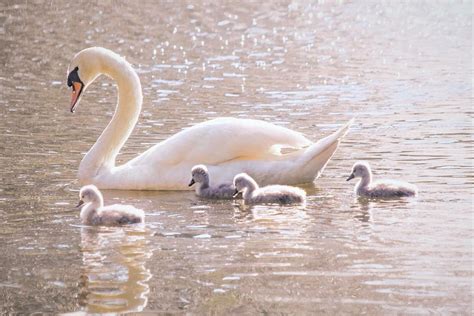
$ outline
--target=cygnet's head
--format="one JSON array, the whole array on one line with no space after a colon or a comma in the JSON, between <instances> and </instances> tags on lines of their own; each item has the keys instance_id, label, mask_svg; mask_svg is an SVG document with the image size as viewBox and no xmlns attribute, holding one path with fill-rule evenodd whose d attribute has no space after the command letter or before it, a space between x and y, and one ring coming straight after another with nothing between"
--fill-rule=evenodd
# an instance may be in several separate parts
<instances>
[{"instance_id":1,"label":"cygnet's head","mask_svg":"<svg viewBox=\"0 0 474 316\"><path fill-rule=\"evenodd\" d=\"M368 162L363 161L359 161L354 164L352 169L352 173L350 175L346 180L347 181L351 180L351 179L359 177L362 178L370 177L371 173L371 170L369 165Z\"/></svg>"},{"instance_id":2,"label":"cygnet's head","mask_svg":"<svg viewBox=\"0 0 474 316\"><path fill-rule=\"evenodd\" d=\"M203 165L197 165L192 168L191 175L192 173L192 178L189 184L189 186L191 186L196 183L204 184L209 182L209 175L207 167Z\"/></svg>"},{"instance_id":3,"label":"cygnet's head","mask_svg":"<svg viewBox=\"0 0 474 316\"><path fill-rule=\"evenodd\" d=\"M103 198L101 193L98 188L94 185L86 185L80 189L79 196L80 199L78 204L77 207L81 207L83 204L88 203L97 203L102 204Z\"/></svg>"},{"instance_id":4,"label":"cygnet's head","mask_svg":"<svg viewBox=\"0 0 474 316\"><path fill-rule=\"evenodd\" d=\"M72 96L71 100L70 111L74 112L79 102L81 96L86 89L104 70L104 60L113 57L116 59L121 59L121 57L115 53L107 49L99 47L90 47L81 51L74 56L67 70L68 77L67 78L67 85L72 88Z\"/></svg>"},{"instance_id":5,"label":"cygnet's head","mask_svg":"<svg viewBox=\"0 0 474 316\"><path fill-rule=\"evenodd\" d=\"M236 195L246 189L254 189L258 188L258 185L252 177L245 173L240 173L234 177L233 183L236 189L235 193Z\"/></svg>"}]
</instances>

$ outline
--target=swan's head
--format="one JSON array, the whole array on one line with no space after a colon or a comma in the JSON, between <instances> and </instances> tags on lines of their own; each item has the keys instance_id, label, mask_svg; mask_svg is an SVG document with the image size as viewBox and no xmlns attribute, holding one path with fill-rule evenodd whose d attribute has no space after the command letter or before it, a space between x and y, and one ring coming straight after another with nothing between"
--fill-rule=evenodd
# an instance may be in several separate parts
<instances>
[{"instance_id":1,"label":"swan's head","mask_svg":"<svg viewBox=\"0 0 474 316\"><path fill-rule=\"evenodd\" d=\"M192 178L189 184L189 186L191 186L196 183L208 183L209 181L209 176L208 169L203 165L197 165L192 168L191 175L192 173Z\"/></svg>"},{"instance_id":2,"label":"swan's head","mask_svg":"<svg viewBox=\"0 0 474 316\"><path fill-rule=\"evenodd\" d=\"M91 83L103 72L104 64L104 59L108 56L116 54L109 50L99 47L91 47L81 51L75 55L70 64L68 70L67 85L72 88L72 95L70 109L73 113L80 100L82 94Z\"/></svg>"},{"instance_id":3,"label":"swan's head","mask_svg":"<svg viewBox=\"0 0 474 316\"><path fill-rule=\"evenodd\" d=\"M245 190L251 189L253 190L259 187L258 186L258 185L252 177L245 173L239 173L241 174L237 174L234 178L233 183L235 187L235 192L234 197L238 195L239 192L243 192Z\"/></svg>"},{"instance_id":4,"label":"swan's head","mask_svg":"<svg viewBox=\"0 0 474 316\"><path fill-rule=\"evenodd\" d=\"M355 163L352 169L352 173L350 175L346 180L347 181L351 180L351 179L359 177L362 178L370 177L371 173L370 164L369 166L368 162L362 161L360 161Z\"/></svg>"},{"instance_id":5,"label":"swan's head","mask_svg":"<svg viewBox=\"0 0 474 316\"><path fill-rule=\"evenodd\" d=\"M98 188L94 185L86 185L80 189L79 196L80 199L78 204L77 207L81 207L83 204L88 203L97 203L102 204L103 202L103 198L101 193Z\"/></svg>"}]
</instances>

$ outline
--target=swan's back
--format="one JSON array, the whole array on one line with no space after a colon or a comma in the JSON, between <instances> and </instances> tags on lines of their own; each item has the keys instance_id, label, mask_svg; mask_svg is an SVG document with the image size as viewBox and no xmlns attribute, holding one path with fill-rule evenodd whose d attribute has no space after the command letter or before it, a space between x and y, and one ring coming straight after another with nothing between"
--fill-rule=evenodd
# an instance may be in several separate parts
<instances>
[{"instance_id":1,"label":"swan's back","mask_svg":"<svg viewBox=\"0 0 474 316\"><path fill-rule=\"evenodd\" d=\"M306 198L306 192L299 188L290 186L280 185L269 185L271 186L262 187L254 191L250 199L245 202L258 203L266 203L285 204L289 204L304 203Z\"/></svg>"},{"instance_id":2,"label":"swan's back","mask_svg":"<svg viewBox=\"0 0 474 316\"><path fill-rule=\"evenodd\" d=\"M259 159L271 157L279 154L280 148L303 148L313 143L299 133L280 126L258 120L230 118L219 118L204 122L183 130L151 148L143 154L129 162L134 165L144 162L149 163L150 159L157 162L171 164L200 161L207 164L215 164L237 159Z\"/></svg>"},{"instance_id":3,"label":"swan's back","mask_svg":"<svg viewBox=\"0 0 474 316\"><path fill-rule=\"evenodd\" d=\"M397 197L402 197L417 196L417 187L414 185L406 182L388 179L373 181L366 190L365 195L369 197L380 197L384 198Z\"/></svg>"},{"instance_id":4,"label":"swan's back","mask_svg":"<svg viewBox=\"0 0 474 316\"><path fill-rule=\"evenodd\" d=\"M100 209L98 215L99 220L101 225L121 225L139 223L144 223L144 214L143 210L134 207L129 205L124 205L116 204L114 205L106 206Z\"/></svg>"},{"instance_id":5,"label":"swan's back","mask_svg":"<svg viewBox=\"0 0 474 316\"><path fill-rule=\"evenodd\" d=\"M235 187L231 184L222 184L217 187L209 187L202 189L198 190L198 195L202 197L214 199L232 199L234 194L235 194Z\"/></svg>"}]
</instances>

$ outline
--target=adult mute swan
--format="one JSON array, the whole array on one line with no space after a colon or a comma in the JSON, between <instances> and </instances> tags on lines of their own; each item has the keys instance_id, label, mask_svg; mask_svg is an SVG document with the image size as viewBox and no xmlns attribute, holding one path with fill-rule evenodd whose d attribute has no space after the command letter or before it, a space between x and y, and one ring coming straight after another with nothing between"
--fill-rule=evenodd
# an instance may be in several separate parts
<instances>
[{"instance_id":1,"label":"adult mute swan","mask_svg":"<svg viewBox=\"0 0 474 316\"><path fill-rule=\"evenodd\" d=\"M337 131L315 143L311 142L300 133L262 121L249 119L221 118L210 120L185 129L150 148L135 158L120 166L115 165L116 156L130 135L138 119L142 104L142 93L140 80L133 68L126 60L108 49L97 47L92 47L83 50L75 55L69 66L67 82L72 89L71 112L75 112L82 94L99 75L104 74L116 80L118 88L118 103L112 119L93 146L81 161L78 172L79 181L83 184L92 183L103 189L150 190L188 190L189 171L195 164L206 164L214 184L232 182L234 175L245 171L260 183L267 184L291 184L311 182L320 174L337 148L341 139L346 133L352 121L348 122ZM292 148L293 152L285 154L280 153L282 148Z\"/></svg>"}]
</instances>

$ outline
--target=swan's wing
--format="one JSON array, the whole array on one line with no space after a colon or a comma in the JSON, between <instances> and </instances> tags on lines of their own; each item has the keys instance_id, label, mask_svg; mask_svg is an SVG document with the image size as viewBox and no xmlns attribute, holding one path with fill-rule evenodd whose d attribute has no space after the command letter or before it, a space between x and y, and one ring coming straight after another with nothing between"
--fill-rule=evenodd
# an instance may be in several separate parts
<instances>
[{"instance_id":1,"label":"swan's wing","mask_svg":"<svg viewBox=\"0 0 474 316\"><path fill-rule=\"evenodd\" d=\"M416 193L417 189L414 185L406 182L390 179L385 179L381 180L377 180L372 183L371 189L378 192L382 195L391 196L395 195L396 196L403 196L410 195Z\"/></svg>"},{"instance_id":2,"label":"swan's wing","mask_svg":"<svg viewBox=\"0 0 474 316\"><path fill-rule=\"evenodd\" d=\"M258 192L262 194L268 194L272 195L287 194L306 195L305 191L297 187L282 185L268 185L270 186L261 187Z\"/></svg>"},{"instance_id":3,"label":"swan's wing","mask_svg":"<svg viewBox=\"0 0 474 316\"><path fill-rule=\"evenodd\" d=\"M217 164L238 159L260 159L271 156L279 155L281 148L302 148L312 144L309 140L299 133L280 126L257 120L229 118L219 118L195 125L176 134L151 148L138 157L130 161L131 165L162 163L171 164L185 163L196 164Z\"/></svg>"},{"instance_id":4,"label":"swan's wing","mask_svg":"<svg viewBox=\"0 0 474 316\"><path fill-rule=\"evenodd\" d=\"M132 223L137 223L142 221L144 217L144 213L143 210L135 208L135 207L128 205L115 204L113 205L105 206L100 209L100 213L101 223L107 225L125 224Z\"/></svg>"},{"instance_id":5,"label":"swan's wing","mask_svg":"<svg viewBox=\"0 0 474 316\"><path fill-rule=\"evenodd\" d=\"M99 210L102 212L118 212L134 214L134 213L138 214L143 212L143 210L135 208L135 207L131 205L121 204L115 204L111 205L104 206Z\"/></svg>"}]
</instances>

